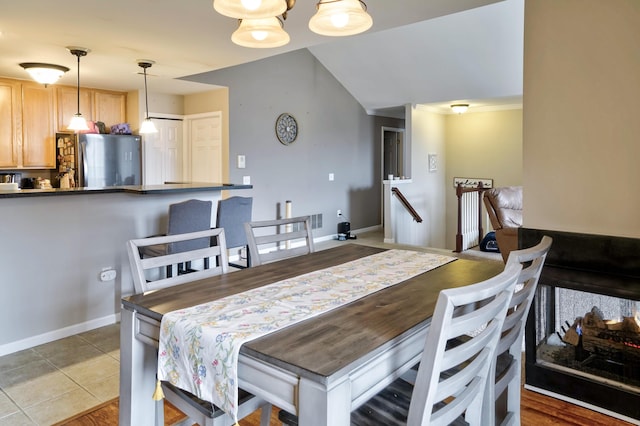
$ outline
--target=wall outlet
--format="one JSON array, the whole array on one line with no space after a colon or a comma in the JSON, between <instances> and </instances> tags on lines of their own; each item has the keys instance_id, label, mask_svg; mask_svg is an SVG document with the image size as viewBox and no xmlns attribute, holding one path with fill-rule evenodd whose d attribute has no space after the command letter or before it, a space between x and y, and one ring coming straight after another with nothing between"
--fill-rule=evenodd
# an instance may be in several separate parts
<instances>
[{"instance_id":1,"label":"wall outlet","mask_svg":"<svg viewBox=\"0 0 640 426\"><path fill-rule=\"evenodd\" d=\"M341 209L338 209L337 212L337 216L338 218L342 216L342 212Z\"/></svg>"},{"instance_id":2,"label":"wall outlet","mask_svg":"<svg viewBox=\"0 0 640 426\"><path fill-rule=\"evenodd\" d=\"M329 181L334 181L334 173L329 173Z\"/></svg>"},{"instance_id":3,"label":"wall outlet","mask_svg":"<svg viewBox=\"0 0 640 426\"><path fill-rule=\"evenodd\" d=\"M105 268L100 272L99 277L100 281L104 282L113 280L117 277L117 273L115 269L107 268Z\"/></svg>"},{"instance_id":4,"label":"wall outlet","mask_svg":"<svg viewBox=\"0 0 640 426\"><path fill-rule=\"evenodd\" d=\"M246 185L250 185L251 183L251 181L250 176L244 176L242 177L243 181L243 184Z\"/></svg>"}]
</instances>

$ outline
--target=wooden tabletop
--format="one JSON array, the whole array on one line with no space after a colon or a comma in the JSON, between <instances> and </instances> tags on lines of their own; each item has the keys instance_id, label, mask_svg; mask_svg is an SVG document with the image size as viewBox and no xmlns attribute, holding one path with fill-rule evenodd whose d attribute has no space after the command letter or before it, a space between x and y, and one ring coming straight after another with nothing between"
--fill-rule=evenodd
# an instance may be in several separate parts
<instances>
[{"instance_id":1,"label":"wooden tabletop","mask_svg":"<svg viewBox=\"0 0 640 426\"><path fill-rule=\"evenodd\" d=\"M438 295L442 289L467 285L489 278L501 272L503 266L496 262L457 259L450 263L321 315L244 344L240 352L308 377L328 377L364 357L370 356L385 345L409 332L415 327L428 322L433 313ZM339 264L384 251L384 249L351 244L295 258L251 268L157 291L147 295L135 295L123 299L123 305L160 321L164 313L200 304L316 270Z\"/></svg>"}]
</instances>

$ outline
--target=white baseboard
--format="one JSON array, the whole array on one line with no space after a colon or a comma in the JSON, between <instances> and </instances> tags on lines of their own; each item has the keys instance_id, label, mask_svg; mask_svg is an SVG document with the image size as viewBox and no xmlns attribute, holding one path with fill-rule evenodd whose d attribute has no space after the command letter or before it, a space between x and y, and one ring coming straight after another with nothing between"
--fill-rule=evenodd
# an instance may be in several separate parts
<instances>
[{"instance_id":1,"label":"white baseboard","mask_svg":"<svg viewBox=\"0 0 640 426\"><path fill-rule=\"evenodd\" d=\"M120 321L120 313L116 313L111 315L66 327L17 341L11 342L6 344L0 345L0 356L2 356L60 339L84 332L116 323Z\"/></svg>"}]
</instances>

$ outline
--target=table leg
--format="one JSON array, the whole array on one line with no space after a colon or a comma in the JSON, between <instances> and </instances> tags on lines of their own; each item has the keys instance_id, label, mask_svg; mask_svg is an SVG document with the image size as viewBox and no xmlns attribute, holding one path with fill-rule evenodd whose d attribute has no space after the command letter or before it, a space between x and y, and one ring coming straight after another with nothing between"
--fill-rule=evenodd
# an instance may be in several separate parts
<instances>
[{"instance_id":1,"label":"table leg","mask_svg":"<svg viewBox=\"0 0 640 426\"><path fill-rule=\"evenodd\" d=\"M154 347L147 345L136 339L136 323L135 312L123 307L121 311L120 348L120 384L119 407L119 426L134 426L155 425L155 402L152 397L154 391L157 366L157 351Z\"/></svg>"},{"instance_id":2,"label":"table leg","mask_svg":"<svg viewBox=\"0 0 640 426\"><path fill-rule=\"evenodd\" d=\"M299 384L299 422L300 426L315 425L346 426L350 425L351 398L351 384L348 377L340 382L335 384L329 389L316 382L301 378Z\"/></svg>"}]
</instances>

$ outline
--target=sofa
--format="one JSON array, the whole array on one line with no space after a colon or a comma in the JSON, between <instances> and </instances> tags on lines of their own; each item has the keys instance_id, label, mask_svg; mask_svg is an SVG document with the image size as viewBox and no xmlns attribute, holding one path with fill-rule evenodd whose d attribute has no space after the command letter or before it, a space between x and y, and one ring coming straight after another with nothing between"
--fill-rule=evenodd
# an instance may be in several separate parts
<instances>
[{"instance_id":1,"label":"sofa","mask_svg":"<svg viewBox=\"0 0 640 426\"><path fill-rule=\"evenodd\" d=\"M504 187L493 188L484 192L483 199L492 226L494 230L498 247L505 263L510 252L518 249L518 228L522 226L522 186L510 186Z\"/></svg>"}]
</instances>

